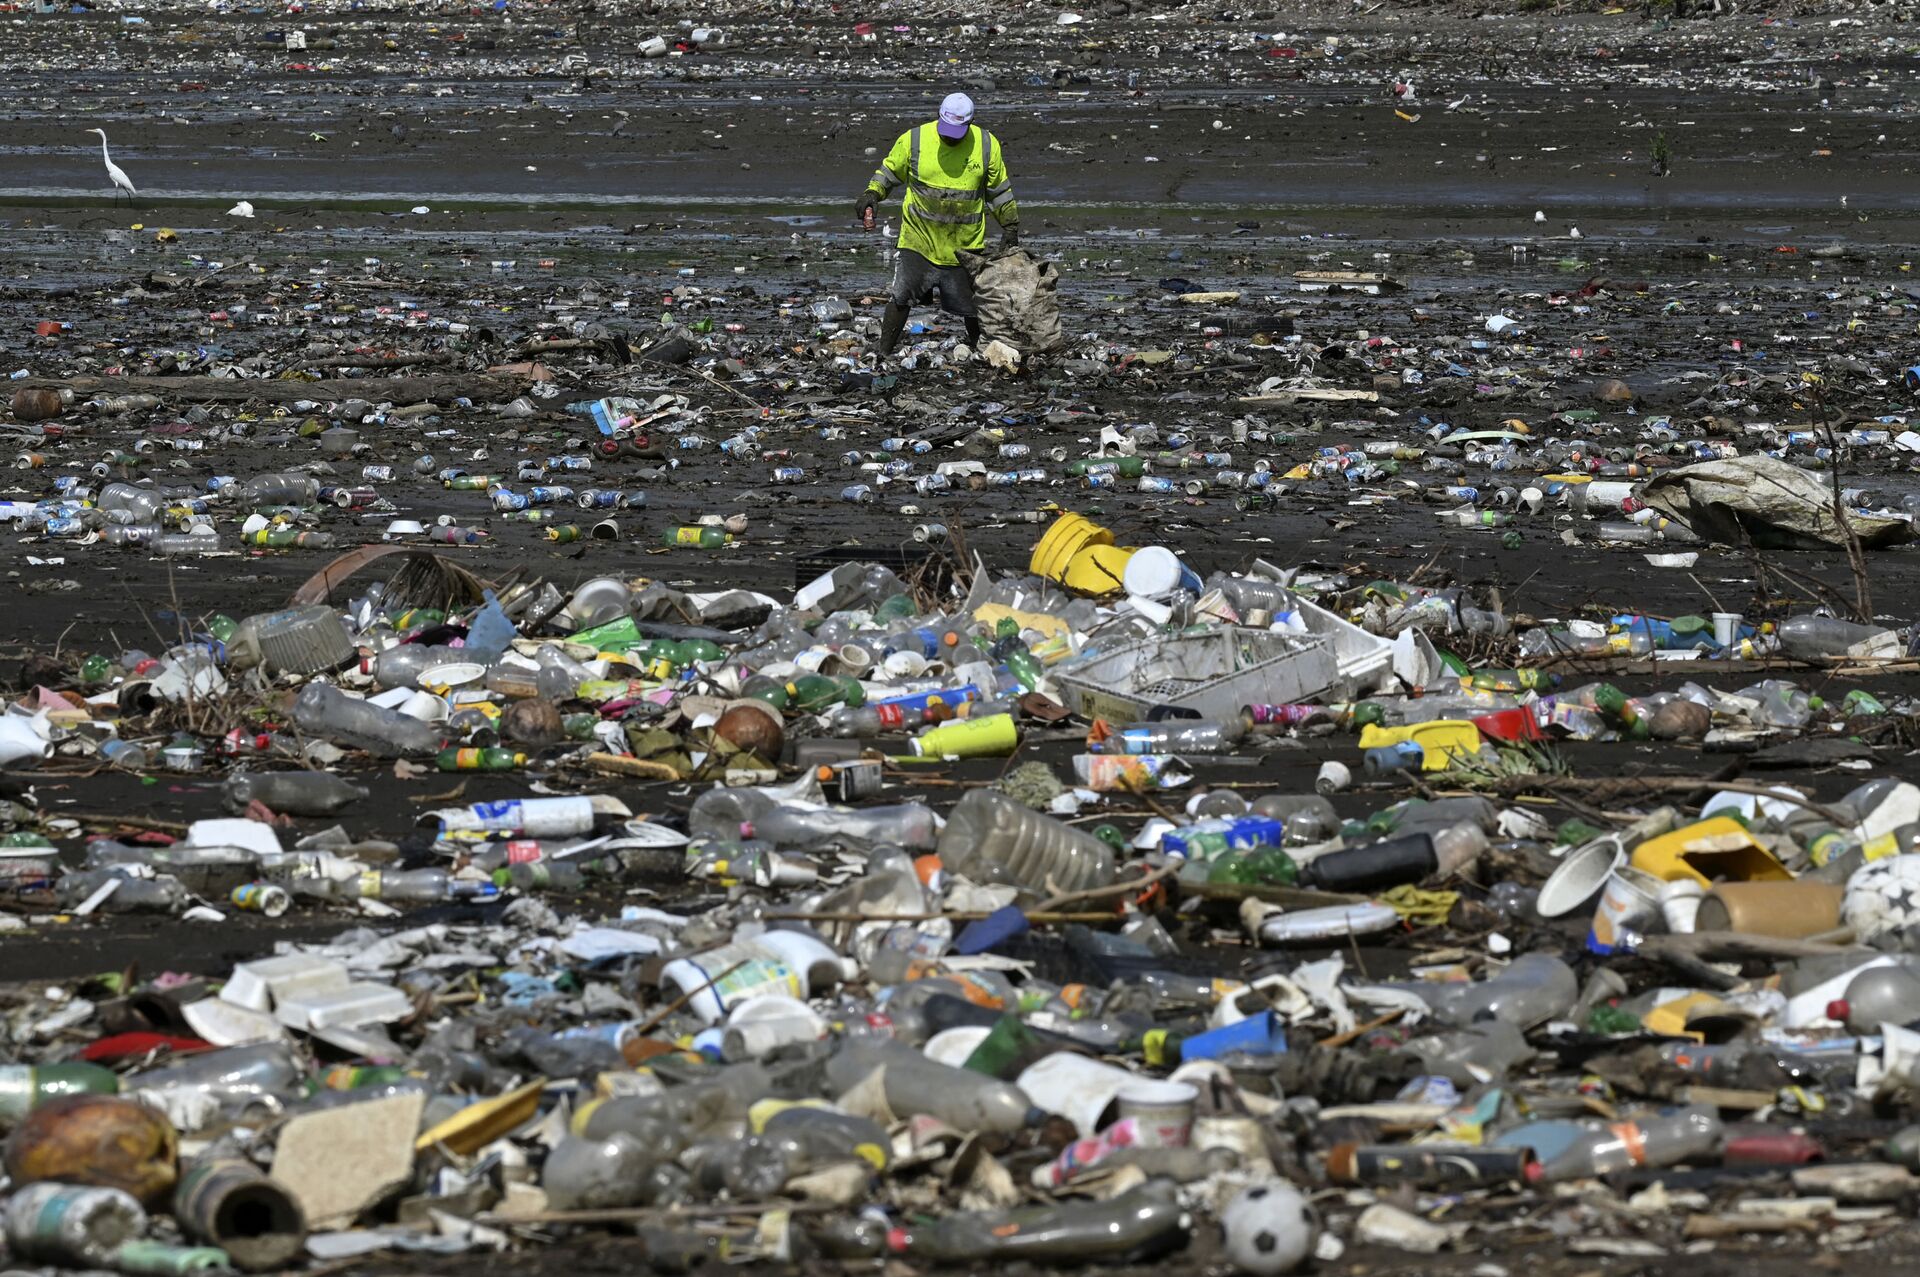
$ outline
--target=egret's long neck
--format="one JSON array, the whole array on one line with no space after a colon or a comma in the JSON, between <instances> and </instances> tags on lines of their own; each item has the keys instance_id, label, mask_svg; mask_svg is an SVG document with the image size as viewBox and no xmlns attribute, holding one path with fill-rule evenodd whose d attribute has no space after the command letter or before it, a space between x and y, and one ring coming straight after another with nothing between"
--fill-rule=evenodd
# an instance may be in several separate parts
<instances>
[{"instance_id":1,"label":"egret's long neck","mask_svg":"<svg viewBox=\"0 0 1920 1277\"><path fill-rule=\"evenodd\" d=\"M107 147L107 140L102 132L102 141L103 161L111 162Z\"/></svg>"}]
</instances>

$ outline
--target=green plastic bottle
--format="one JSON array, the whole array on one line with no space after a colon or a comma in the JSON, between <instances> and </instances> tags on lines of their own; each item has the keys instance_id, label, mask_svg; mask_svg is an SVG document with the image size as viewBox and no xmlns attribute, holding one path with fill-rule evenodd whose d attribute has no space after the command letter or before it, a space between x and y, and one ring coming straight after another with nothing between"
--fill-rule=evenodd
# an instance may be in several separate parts
<instances>
[{"instance_id":1,"label":"green plastic bottle","mask_svg":"<svg viewBox=\"0 0 1920 1277\"><path fill-rule=\"evenodd\" d=\"M1016 646L1006 659L1006 665L1022 692L1032 692L1038 688L1044 676L1042 665L1026 646Z\"/></svg>"},{"instance_id":2,"label":"green plastic bottle","mask_svg":"<svg viewBox=\"0 0 1920 1277\"><path fill-rule=\"evenodd\" d=\"M31 1112L54 1100L81 1095L116 1095L119 1088L117 1075L104 1067L84 1062L64 1062L38 1065L22 1064L0 1065L0 1127L11 1127Z\"/></svg>"},{"instance_id":3,"label":"green plastic bottle","mask_svg":"<svg viewBox=\"0 0 1920 1277\"><path fill-rule=\"evenodd\" d=\"M663 544L669 547L719 548L731 544L733 540L732 535L717 527L702 527L684 526L666 530L663 534Z\"/></svg>"},{"instance_id":4,"label":"green plastic bottle","mask_svg":"<svg viewBox=\"0 0 1920 1277\"><path fill-rule=\"evenodd\" d=\"M855 709L864 703L864 690L855 679L809 673L785 684L788 708L799 713L816 713L841 704Z\"/></svg>"},{"instance_id":5,"label":"green plastic bottle","mask_svg":"<svg viewBox=\"0 0 1920 1277\"><path fill-rule=\"evenodd\" d=\"M1207 882L1248 885L1293 886L1298 879L1297 863L1281 848L1263 847L1228 854L1210 861Z\"/></svg>"},{"instance_id":6,"label":"green plastic bottle","mask_svg":"<svg viewBox=\"0 0 1920 1277\"><path fill-rule=\"evenodd\" d=\"M875 622L883 625L904 619L914 614L915 610L912 599L903 593L893 595L883 601L873 614Z\"/></svg>"},{"instance_id":7,"label":"green plastic bottle","mask_svg":"<svg viewBox=\"0 0 1920 1277\"><path fill-rule=\"evenodd\" d=\"M81 681L87 685L95 685L105 682L111 675L112 663L106 656L93 655L85 658L81 668Z\"/></svg>"},{"instance_id":8,"label":"green plastic bottle","mask_svg":"<svg viewBox=\"0 0 1920 1277\"><path fill-rule=\"evenodd\" d=\"M1620 689L1611 684L1603 683L1595 686L1592 695L1595 707L1608 721L1632 739L1647 739L1650 734L1650 724Z\"/></svg>"},{"instance_id":9,"label":"green plastic bottle","mask_svg":"<svg viewBox=\"0 0 1920 1277\"><path fill-rule=\"evenodd\" d=\"M494 747L490 748L450 748L441 750L436 757L436 765L440 771L508 771L523 766L528 756L510 749Z\"/></svg>"}]
</instances>

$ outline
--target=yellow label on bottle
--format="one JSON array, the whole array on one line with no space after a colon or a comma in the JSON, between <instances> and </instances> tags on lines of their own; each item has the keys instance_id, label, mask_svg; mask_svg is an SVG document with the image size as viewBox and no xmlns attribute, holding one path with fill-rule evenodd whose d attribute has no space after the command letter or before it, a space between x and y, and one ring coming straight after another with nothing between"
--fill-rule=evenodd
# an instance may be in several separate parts
<instances>
[{"instance_id":1,"label":"yellow label on bottle","mask_svg":"<svg viewBox=\"0 0 1920 1277\"><path fill-rule=\"evenodd\" d=\"M1148 1065L1154 1067L1164 1067L1169 1063L1167 1052L1168 1031L1164 1029L1154 1029L1146 1032L1142 1039L1142 1051Z\"/></svg>"}]
</instances>

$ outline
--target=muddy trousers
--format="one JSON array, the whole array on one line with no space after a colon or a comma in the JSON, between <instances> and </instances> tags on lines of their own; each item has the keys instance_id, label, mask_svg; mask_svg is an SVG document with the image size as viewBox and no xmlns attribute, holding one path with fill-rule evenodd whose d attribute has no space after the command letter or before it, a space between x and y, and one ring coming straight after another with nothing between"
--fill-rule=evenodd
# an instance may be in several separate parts
<instances>
[{"instance_id":1,"label":"muddy trousers","mask_svg":"<svg viewBox=\"0 0 1920 1277\"><path fill-rule=\"evenodd\" d=\"M942 309L964 320L970 344L979 345L980 330L971 277L963 266L938 266L919 253L901 248L898 254L888 305L884 314L879 349L881 355L890 354L897 346L912 306L927 301L937 289Z\"/></svg>"}]
</instances>

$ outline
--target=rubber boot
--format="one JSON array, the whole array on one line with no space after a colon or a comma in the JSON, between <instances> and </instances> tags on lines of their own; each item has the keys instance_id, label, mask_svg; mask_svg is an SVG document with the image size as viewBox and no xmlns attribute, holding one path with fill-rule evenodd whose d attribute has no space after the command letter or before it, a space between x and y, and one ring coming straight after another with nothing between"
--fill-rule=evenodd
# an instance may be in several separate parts
<instances>
[{"instance_id":1,"label":"rubber boot","mask_svg":"<svg viewBox=\"0 0 1920 1277\"><path fill-rule=\"evenodd\" d=\"M877 353L882 357L890 356L898 344L909 314L909 307L890 302L885 309Z\"/></svg>"},{"instance_id":2,"label":"rubber boot","mask_svg":"<svg viewBox=\"0 0 1920 1277\"><path fill-rule=\"evenodd\" d=\"M965 322L968 343L974 350L978 351L982 341L982 330L980 322L977 318L968 317Z\"/></svg>"}]
</instances>

